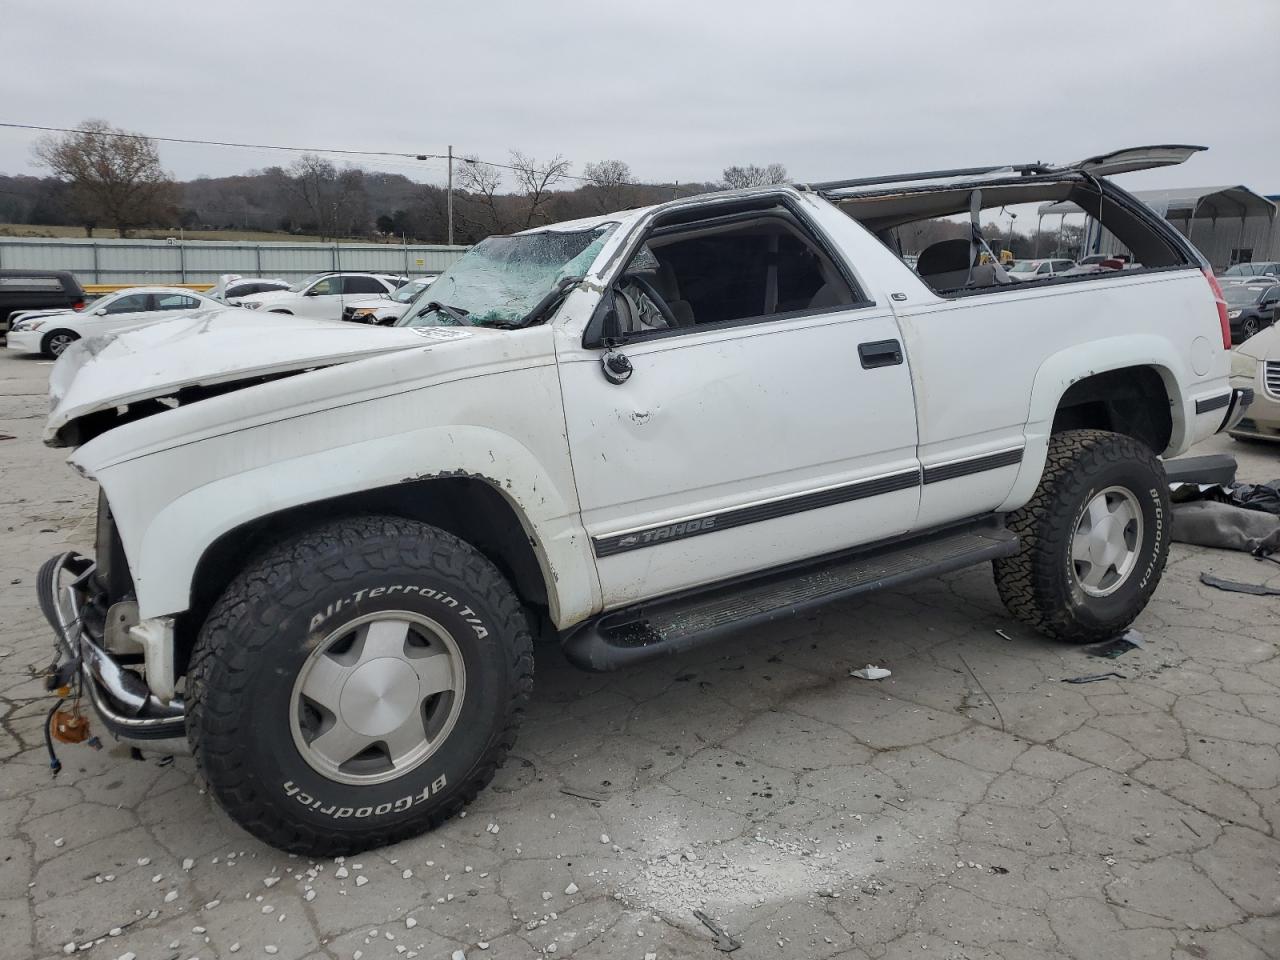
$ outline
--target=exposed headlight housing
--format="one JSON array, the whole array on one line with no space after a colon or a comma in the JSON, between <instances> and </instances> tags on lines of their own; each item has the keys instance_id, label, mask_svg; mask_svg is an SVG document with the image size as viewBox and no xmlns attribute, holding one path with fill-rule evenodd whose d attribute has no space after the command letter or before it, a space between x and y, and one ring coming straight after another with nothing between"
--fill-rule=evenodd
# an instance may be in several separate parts
<instances>
[{"instance_id":1,"label":"exposed headlight housing","mask_svg":"<svg viewBox=\"0 0 1280 960\"><path fill-rule=\"evenodd\" d=\"M1253 357L1234 351L1231 354L1231 364L1230 368L1231 376L1251 380L1256 376L1258 360Z\"/></svg>"},{"instance_id":2,"label":"exposed headlight housing","mask_svg":"<svg viewBox=\"0 0 1280 960\"><path fill-rule=\"evenodd\" d=\"M353 317L361 317L370 316L376 314L379 308L356 308L353 313Z\"/></svg>"}]
</instances>

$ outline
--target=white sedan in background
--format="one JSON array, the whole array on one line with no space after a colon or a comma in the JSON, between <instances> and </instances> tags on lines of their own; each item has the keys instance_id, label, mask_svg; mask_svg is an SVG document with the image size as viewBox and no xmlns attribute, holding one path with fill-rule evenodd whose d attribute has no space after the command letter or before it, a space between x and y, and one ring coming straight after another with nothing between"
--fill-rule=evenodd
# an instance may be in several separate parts
<instances>
[{"instance_id":1,"label":"white sedan in background","mask_svg":"<svg viewBox=\"0 0 1280 960\"><path fill-rule=\"evenodd\" d=\"M99 299L81 311L45 314L19 320L7 337L7 349L28 353L40 353L50 357L57 357L76 340L108 333L117 333L174 318L183 317L204 310L228 310L225 304L185 288L171 287L136 287L122 290Z\"/></svg>"},{"instance_id":2,"label":"white sedan in background","mask_svg":"<svg viewBox=\"0 0 1280 960\"><path fill-rule=\"evenodd\" d=\"M358 272L328 272L313 275L282 291L267 292L239 298L239 306L264 312L283 313L316 319L341 320L345 305L359 299L387 296L407 282L407 278L389 274Z\"/></svg>"}]
</instances>

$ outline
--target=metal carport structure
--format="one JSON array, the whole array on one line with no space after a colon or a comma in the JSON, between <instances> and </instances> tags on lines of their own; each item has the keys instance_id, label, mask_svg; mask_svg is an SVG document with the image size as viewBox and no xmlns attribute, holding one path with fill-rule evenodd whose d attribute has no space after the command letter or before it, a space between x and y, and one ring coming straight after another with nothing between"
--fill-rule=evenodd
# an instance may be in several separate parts
<instances>
[{"instance_id":1,"label":"metal carport structure","mask_svg":"<svg viewBox=\"0 0 1280 960\"><path fill-rule=\"evenodd\" d=\"M1251 260L1280 259L1275 228L1277 205L1244 185L1215 186L1133 191L1133 195L1173 224L1198 247L1216 269L1230 265L1233 250L1251 250ZM1084 251L1097 253L1112 252L1116 245L1115 239L1092 218L1087 218ZM1088 213L1069 200L1042 204L1037 210L1042 223L1044 216Z\"/></svg>"}]
</instances>

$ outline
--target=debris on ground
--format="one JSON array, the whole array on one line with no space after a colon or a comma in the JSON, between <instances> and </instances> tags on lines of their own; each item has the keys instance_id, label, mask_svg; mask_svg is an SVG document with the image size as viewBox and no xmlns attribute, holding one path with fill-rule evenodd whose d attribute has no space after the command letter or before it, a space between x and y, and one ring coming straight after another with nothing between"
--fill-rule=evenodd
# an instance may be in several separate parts
<instances>
[{"instance_id":1,"label":"debris on ground","mask_svg":"<svg viewBox=\"0 0 1280 960\"><path fill-rule=\"evenodd\" d=\"M891 671L885 668L868 664L864 667L850 671L850 676L866 680L878 680L891 676Z\"/></svg>"},{"instance_id":2,"label":"debris on ground","mask_svg":"<svg viewBox=\"0 0 1280 960\"><path fill-rule=\"evenodd\" d=\"M729 953L741 948L741 943L728 934L719 924L703 911L695 909L692 914L716 937L715 948L719 951Z\"/></svg>"},{"instance_id":3,"label":"debris on ground","mask_svg":"<svg viewBox=\"0 0 1280 960\"><path fill-rule=\"evenodd\" d=\"M1127 679L1126 676L1113 671L1111 672L1067 678L1063 678L1062 682L1074 684L1081 684L1101 681L1110 678Z\"/></svg>"},{"instance_id":4,"label":"debris on ground","mask_svg":"<svg viewBox=\"0 0 1280 960\"><path fill-rule=\"evenodd\" d=\"M1280 596L1280 588L1275 588L1260 584L1249 583L1221 578L1206 572L1201 572L1199 579L1202 583L1224 591L1242 593L1259 596Z\"/></svg>"},{"instance_id":5,"label":"debris on ground","mask_svg":"<svg viewBox=\"0 0 1280 960\"><path fill-rule=\"evenodd\" d=\"M1090 650L1089 656L1115 659L1131 650L1145 647L1146 643L1143 635L1136 630L1130 629L1123 634L1116 638Z\"/></svg>"}]
</instances>

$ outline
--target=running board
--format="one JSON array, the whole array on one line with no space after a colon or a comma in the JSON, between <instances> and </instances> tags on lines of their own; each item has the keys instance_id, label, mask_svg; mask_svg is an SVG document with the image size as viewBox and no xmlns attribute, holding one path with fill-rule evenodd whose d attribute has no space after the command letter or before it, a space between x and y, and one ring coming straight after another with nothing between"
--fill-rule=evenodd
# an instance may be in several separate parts
<instances>
[{"instance_id":1,"label":"running board","mask_svg":"<svg viewBox=\"0 0 1280 960\"><path fill-rule=\"evenodd\" d=\"M997 520L989 517L977 522L945 528L927 536L891 541L783 567L757 575L651 601L604 614L571 630L562 641L565 655L572 664L589 671L611 671L665 655L686 651L742 627L769 622L827 602L916 581L1015 553L1019 545L1017 537Z\"/></svg>"}]
</instances>

